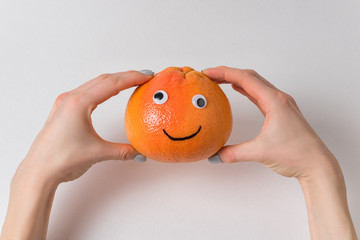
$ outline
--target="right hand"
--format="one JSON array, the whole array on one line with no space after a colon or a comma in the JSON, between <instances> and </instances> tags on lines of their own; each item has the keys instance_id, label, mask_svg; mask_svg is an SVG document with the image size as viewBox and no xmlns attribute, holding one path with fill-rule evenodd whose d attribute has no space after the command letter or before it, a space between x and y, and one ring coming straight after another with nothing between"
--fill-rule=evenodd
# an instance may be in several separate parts
<instances>
[{"instance_id":1,"label":"right hand","mask_svg":"<svg viewBox=\"0 0 360 240\"><path fill-rule=\"evenodd\" d=\"M330 172L337 174L342 174L336 159L311 127L302 114L294 99L289 95L281 91L253 70L244 70L222 66L213 68L211 68L201 71L206 75L213 80L219 83L230 83L235 90L249 98L259 109L265 117L264 125L259 135L254 139L250 141L234 145L225 146L217 153L223 162L227 163L247 161L254 161L259 162L283 176L290 177L295 177L300 180L308 180L320 174L327 174Z\"/></svg>"}]
</instances>

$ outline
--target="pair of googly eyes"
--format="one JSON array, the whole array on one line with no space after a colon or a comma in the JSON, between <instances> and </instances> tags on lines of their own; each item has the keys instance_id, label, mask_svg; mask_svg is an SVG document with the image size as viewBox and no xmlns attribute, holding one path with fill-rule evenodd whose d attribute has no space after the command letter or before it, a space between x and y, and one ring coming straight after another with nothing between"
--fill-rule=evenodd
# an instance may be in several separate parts
<instances>
[{"instance_id":1,"label":"pair of googly eyes","mask_svg":"<svg viewBox=\"0 0 360 240\"><path fill-rule=\"evenodd\" d=\"M207 104L207 100L206 99L203 95L199 94L193 96L192 101L193 105L197 108L200 109L204 108ZM153 101L157 104L164 104L168 99L168 94L164 91L162 90L158 90L153 96Z\"/></svg>"}]
</instances>

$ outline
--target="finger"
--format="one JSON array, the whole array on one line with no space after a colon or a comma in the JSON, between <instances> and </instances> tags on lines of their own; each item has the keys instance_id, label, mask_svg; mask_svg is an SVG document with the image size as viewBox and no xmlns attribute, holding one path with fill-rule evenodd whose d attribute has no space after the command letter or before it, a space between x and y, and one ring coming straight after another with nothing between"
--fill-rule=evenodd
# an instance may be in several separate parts
<instances>
[{"instance_id":1,"label":"finger","mask_svg":"<svg viewBox=\"0 0 360 240\"><path fill-rule=\"evenodd\" d=\"M148 75L141 73L137 71L128 71L126 72L117 72L119 73L100 75L99 77L88 82L79 87L76 91L82 92L86 96L88 104L95 107L99 104L105 101L111 97L118 94L119 92L128 88L142 84L146 82L153 77L152 75Z\"/></svg>"},{"instance_id":2,"label":"finger","mask_svg":"<svg viewBox=\"0 0 360 240\"><path fill-rule=\"evenodd\" d=\"M112 75L120 73L125 73L123 72L120 72L116 73L105 73L100 75L93 79L86 82L79 86L76 90L86 91L86 89L89 89L95 85L103 81ZM139 72L150 76L155 75L153 74L155 73L150 70L140 70Z\"/></svg>"},{"instance_id":3,"label":"finger","mask_svg":"<svg viewBox=\"0 0 360 240\"><path fill-rule=\"evenodd\" d=\"M103 141L100 147L99 147L97 155L98 155L97 159L97 163L98 162L109 160L130 160L135 158L139 154L130 144L118 143Z\"/></svg>"},{"instance_id":4,"label":"finger","mask_svg":"<svg viewBox=\"0 0 360 240\"><path fill-rule=\"evenodd\" d=\"M267 103L270 102L276 93L276 88L271 84L262 78L258 77L255 71L251 70L245 70L227 67L223 66L218 66L220 67L211 68L201 71L210 78L216 81L226 81L236 85L240 87L250 96L256 100L261 108L267 113Z\"/></svg>"},{"instance_id":5,"label":"finger","mask_svg":"<svg viewBox=\"0 0 360 240\"><path fill-rule=\"evenodd\" d=\"M262 152L257 141L253 140L251 141L235 145L229 145L225 146L217 153L221 159L224 163L242 162L249 161L254 161L259 162L262 158Z\"/></svg>"},{"instance_id":6,"label":"finger","mask_svg":"<svg viewBox=\"0 0 360 240\"><path fill-rule=\"evenodd\" d=\"M231 84L232 88L240 93L245 96L248 97L249 95L243 88L237 85L233 84Z\"/></svg>"},{"instance_id":7,"label":"finger","mask_svg":"<svg viewBox=\"0 0 360 240\"><path fill-rule=\"evenodd\" d=\"M271 88L277 89L274 85L267 80L255 71L251 72L259 79L264 82L264 83L270 87L273 87Z\"/></svg>"},{"instance_id":8,"label":"finger","mask_svg":"<svg viewBox=\"0 0 360 240\"><path fill-rule=\"evenodd\" d=\"M98 81L103 81L103 80L111 75L111 73L106 73L102 74L93 79L90 80L82 84L74 90L85 91L87 90L85 89L88 89L98 83L100 82Z\"/></svg>"}]
</instances>

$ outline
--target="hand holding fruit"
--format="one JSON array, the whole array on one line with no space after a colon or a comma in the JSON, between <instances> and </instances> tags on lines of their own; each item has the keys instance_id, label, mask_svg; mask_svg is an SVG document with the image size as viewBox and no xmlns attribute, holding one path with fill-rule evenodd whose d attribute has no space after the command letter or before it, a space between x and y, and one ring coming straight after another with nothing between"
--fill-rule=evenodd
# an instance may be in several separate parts
<instances>
[{"instance_id":1,"label":"hand holding fruit","mask_svg":"<svg viewBox=\"0 0 360 240\"><path fill-rule=\"evenodd\" d=\"M230 83L235 90L249 98L259 109L265 117L265 121L262 129L259 135L254 139L248 142L223 147L218 153L222 161L226 163L246 161L254 161L262 163L276 172L287 177L295 177L301 180L305 180L329 172L337 174L341 172L338 162L308 123L302 114L294 99L289 95L281 91L253 70L243 70L222 66L201 71L206 75L213 80L219 83Z\"/></svg>"},{"instance_id":2,"label":"hand holding fruit","mask_svg":"<svg viewBox=\"0 0 360 240\"><path fill-rule=\"evenodd\" d=\"M127 144L109 142L104 140L97 134L92 125L91 119L91 115L94 109L100 104L123 90L144 83L152 77L136 71L129 71L110 74L104 74L94 79L87 82L73 90L59 95L55 102L47 120L43 128L36 138L26 157L17 170L22 172L16 175L17 176L29 173L34 173L55 184L76 179L84 173L94 164L101 161L113 159L125 160L134 158L138 153L131 145Z\"/></svg>"}]
</instances>

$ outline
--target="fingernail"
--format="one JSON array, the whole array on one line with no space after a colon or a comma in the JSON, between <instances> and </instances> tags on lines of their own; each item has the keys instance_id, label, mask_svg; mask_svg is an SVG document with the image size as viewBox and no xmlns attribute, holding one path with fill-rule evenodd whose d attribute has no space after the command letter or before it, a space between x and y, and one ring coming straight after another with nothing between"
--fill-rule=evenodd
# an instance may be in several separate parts
<instances>
[{"instance_id":1,"label":"fingernail","mask_svg":"<svg viewBox=\"0 0 360 240\"><path fill-rule=\"evenodd\" d=\"M154 72L153 71L144 69L145 70L141 70L137 71L139 72L146 75L151 75L149 76L154 75Z\"/></svg>"},{"instance_id":2,"label":"fingernail","mask_svg":"<svg viewBox=\"0 0 360 240\"><path fill-rule=\"evenodd\" d=\"M208 161L213 164L222 163L222 161L219 155L217 154L214 155L208 158Z\"/></svg>"},{"instance_id":3,"label":"fingernail","mask_svg":"<svg viewBox=\"0 0 360 240\"><path fill-rule=\"evenodd\" d=\"M146 161L146 157L144 155L140 154L139 154L135 156L133 160L137 162L145 162Z\"/></svg>"}]
</instances>

